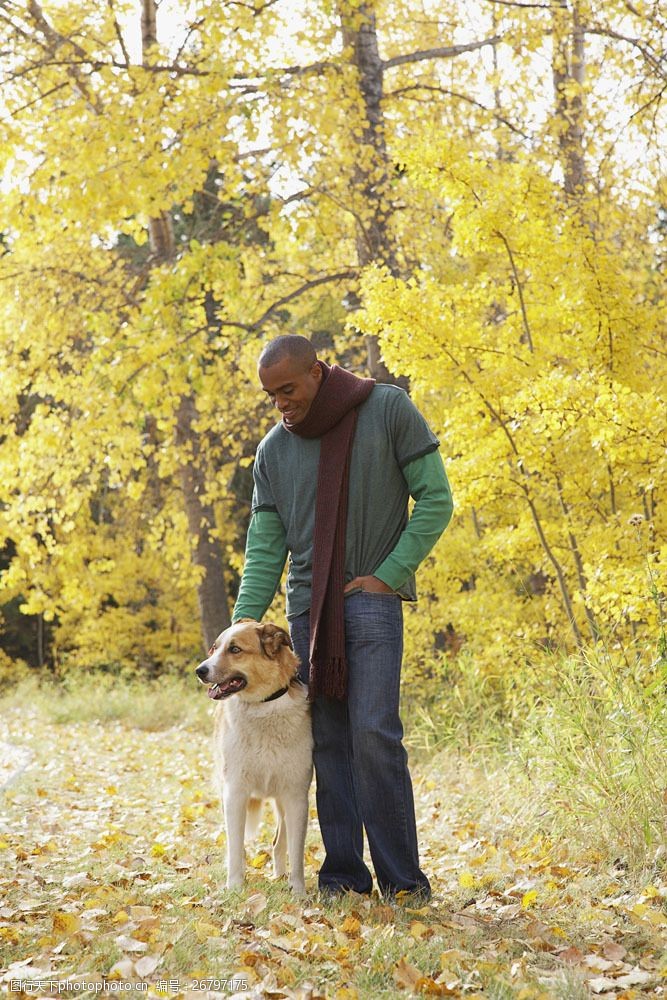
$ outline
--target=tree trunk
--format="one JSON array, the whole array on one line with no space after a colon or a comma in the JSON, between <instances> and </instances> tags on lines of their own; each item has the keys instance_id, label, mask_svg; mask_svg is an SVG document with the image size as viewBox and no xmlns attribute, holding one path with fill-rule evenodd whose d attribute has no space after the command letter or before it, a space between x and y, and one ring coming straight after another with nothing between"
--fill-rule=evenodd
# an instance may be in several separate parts
<instances>
[{"instance_id":1,"label":"tree trunk","mask_svg":"<svg viewBox=\"0 0 667 1000\"><path fill-rule=\"evenodd\" d=\"M195 564L204 571L202 579L198 586L198 599L202 636L205 649L209 649L218 634L229 626L231 622L226 593L226 584L223 571L224 555L221 542L214 534L216 525L215 514L212 504L205 500L206 490L205 474L201 466L201 458L197 435L192 426L197 416L194 399L189 396L181 398L177 418L176 441L180 451L188 453L188 458L180 467L179 473L190 534L193 542L193 557Z\"/></svg>"},{"instance_id":2,"label":"tree trunk","mask_svg":"<svg viewBox=\"0 0 667 1000\"><path fill-rule=\"evenodd\" d=\"M377 263L388 268L392 275L397 276L399 272L396 247L389 223L393 209L389 195L389 184L393 171L386 145L382 104L383 94L383 65L379 53L375 15L371 4L363 3L359 6L349 0L340 0L339 11L344 44L351 63L355 67L364 116L362 134L358 140L361 156L357 159L352 176L352 184L356 206L356 245L358 264L361 269L371 263ZM407 379L393 377L382 360L377 338L369 336L366 340L369 372L379 381L407 386Z\"/></svg>"},{"instance_id":3,"label":"tree trunk","mask_svg":"<svg viewBox=\"0 0 667 1000\"><path fill-rule=\"evenodd\" d=\"M570 10L567 0L561 0L554 10L553 35L554 39L553 62L552 68L554 85L559 146L561 151L565 193L569 196L575 196L583 191L586 179L583 139L584 94L583 87L585 76L585 31L581 20L578 0L573 0Z\"/></svg>"},{"instance_id":4,"label":"tree trunk","mask_svg":"<svg viewBox=\"0 0 667 1000\"><path fill-rule=\"evenodd\" d=\"M204 649L209 649L217 635L231 623L227 598L222 545L216 537L216 521L213 506L202 499L206 496L206 481L202 465L200 440L194 425L197 414L194 398L189 395L181 397L177 413L176 446L185 457L178 472L192 544L193 559L196 566L204 571L197 588L201 627ZM164 211L149 221L150 246L155 264L173 259L176 248L172 215ZM141 28L143 61L146 65L150 49L157 41L156 15L157 7L156 0L142 0Z\"/></svg>"}]
</instances>

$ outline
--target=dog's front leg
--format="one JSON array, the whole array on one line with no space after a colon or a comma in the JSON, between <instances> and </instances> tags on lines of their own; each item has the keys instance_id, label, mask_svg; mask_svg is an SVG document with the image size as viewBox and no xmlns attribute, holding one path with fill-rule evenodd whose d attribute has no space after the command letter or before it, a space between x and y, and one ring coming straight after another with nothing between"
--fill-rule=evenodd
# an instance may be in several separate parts
<instances>
[{"instance_id":1,"label":"dog's front leg","mask_svg":"<svg viewBox=\"0 0 667 1000\"><path fill-rule=\"evenodd\" d=\"M301 895L305 894L304 854L308 819L308 799L300 796L293 798L284 798L283 802L287 829L287 844L289 860L289 883L295 894Z\"/></svg>"},{"instance_id":2,"label":"dog's front leg","mask_svg":"<svg viewBox=\"0 0 667 1000\"><path fill-rule=\"evenodd\" d=\"M245 860L244 849L244 833L246 820L247 796L233 788L226 787L223 796L227 845L227 888L239 888L243 885Z\"/></svg>"}]
</instances>

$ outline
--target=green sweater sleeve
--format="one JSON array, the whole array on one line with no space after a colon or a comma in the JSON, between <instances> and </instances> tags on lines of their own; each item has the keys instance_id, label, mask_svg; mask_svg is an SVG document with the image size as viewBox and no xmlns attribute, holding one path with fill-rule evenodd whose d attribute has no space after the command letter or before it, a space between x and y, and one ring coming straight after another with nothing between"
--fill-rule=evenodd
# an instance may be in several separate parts
<instances>
[{"instance_id":1,"label":"green sweater sleeve","mask_svg":"<svg viewBox=\"0 0 667 1000\"><path fill-rule=\"evenodd\" d=\"M410 494L416 500L411 516L395 547L375 571L373 575L396 591L417 568L433 547L451 519L453 508L451 491L439 451L435 450L408 463L403 470Z\"/></svg>"},{"instance_id":2,"label":"green sweater sleeve","mask_svg":"<svg viewBox=\"0 0 667 1000\"><path fill-rule=\"evenodd\" d=\"M247 535L244 567L238 595L232 616L232 623L244 617L260 621L271 603L279 585L287 554L285 531L280 517L275 511L255 511L252 516Z\"/></svg>"}]
</instances>

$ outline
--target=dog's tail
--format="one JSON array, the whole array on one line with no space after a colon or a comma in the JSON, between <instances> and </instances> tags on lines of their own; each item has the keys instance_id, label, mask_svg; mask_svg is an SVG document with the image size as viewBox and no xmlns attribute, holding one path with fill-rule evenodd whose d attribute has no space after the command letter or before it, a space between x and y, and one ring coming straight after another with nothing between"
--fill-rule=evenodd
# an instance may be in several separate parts
<instances>
[{"instance_id":1,"label":"dog's tail","mask_svg":"<svg viewBox=\"0 0 667 1000\"><path fill-rule=\"evenodd\" d=\"M262 811L262 799L250 798L247 805L245 831L245 840L250 841L255 838L261 817Z\"/></svg>"}]
</instances>

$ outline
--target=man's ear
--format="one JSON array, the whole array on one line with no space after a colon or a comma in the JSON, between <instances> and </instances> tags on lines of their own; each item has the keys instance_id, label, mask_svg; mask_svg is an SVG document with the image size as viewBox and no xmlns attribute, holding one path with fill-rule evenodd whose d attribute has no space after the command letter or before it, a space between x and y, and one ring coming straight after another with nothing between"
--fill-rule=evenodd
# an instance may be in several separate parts
<instances>
[{"instance_id":1,"label":"man's ear","mask_svg":"<svg viewBox=\"0 0 667 1000\"><path fill-rule=\"evenodd\" d=\"M288 633L280 627L272 623L266 623L258 627L257 632L264 655L270 658L276 658L279 654L282 646L286 646L290 649L293 649L291 639Z\"/></svg>"}]
</instances>

